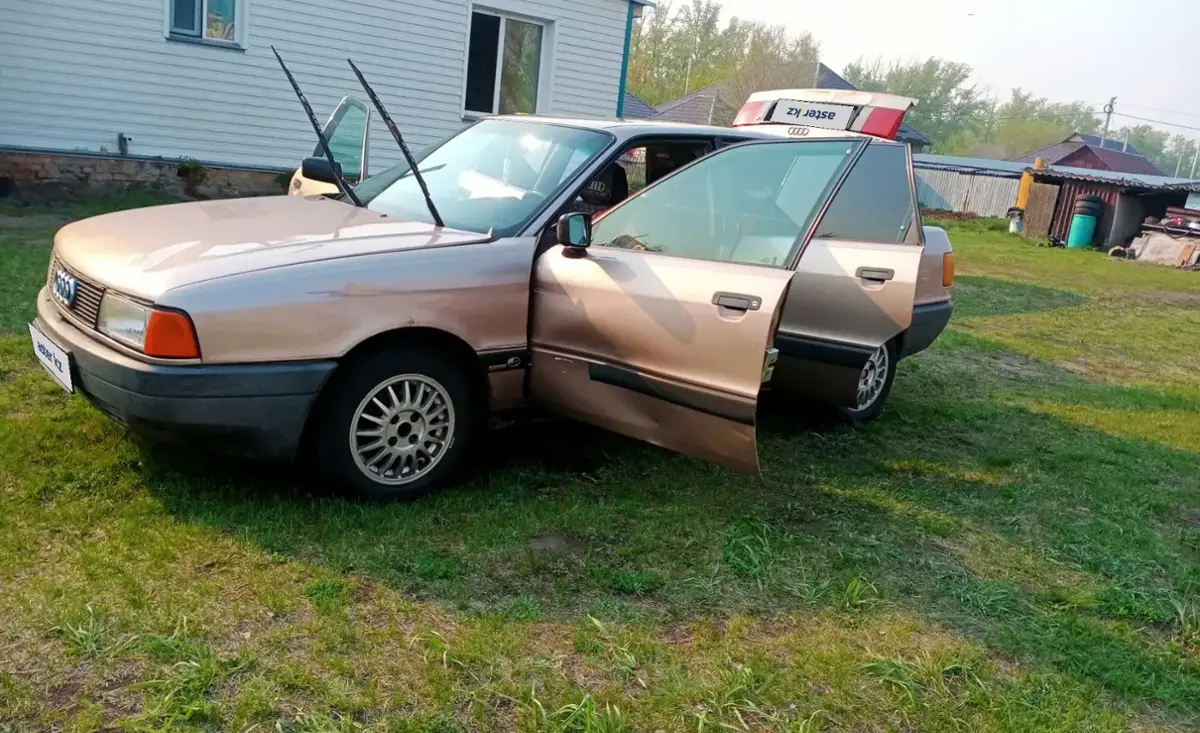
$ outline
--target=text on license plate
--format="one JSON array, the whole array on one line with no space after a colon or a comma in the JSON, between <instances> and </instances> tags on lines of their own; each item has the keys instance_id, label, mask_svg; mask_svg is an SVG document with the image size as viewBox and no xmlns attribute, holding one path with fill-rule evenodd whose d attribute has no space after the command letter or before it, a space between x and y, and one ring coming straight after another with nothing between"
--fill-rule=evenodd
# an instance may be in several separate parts
<instances>
[{"instance_id":1,"label":"text on license plate","mask_svg":"<svg viewBox=\"0 0 1200 733\"><path fill-rule=\"evenodd\" d=\"M36 327L36 326L31 323L29 329L35 355L41 364L62 387L69 392L73 392L73 388L69 354L48 338Z\"/></svg>"}]
</instances>

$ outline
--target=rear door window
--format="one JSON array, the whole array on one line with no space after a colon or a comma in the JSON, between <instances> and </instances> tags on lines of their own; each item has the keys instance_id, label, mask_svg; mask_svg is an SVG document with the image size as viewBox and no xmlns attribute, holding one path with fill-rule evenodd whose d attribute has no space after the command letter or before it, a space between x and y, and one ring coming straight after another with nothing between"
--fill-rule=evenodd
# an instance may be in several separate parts
<instances>
[{"instance_id":1,"label":"rear door window","mask_svg":"<svg viewBox=\"0 0 1200 733\"><path fill-rule=\"evenodd\" d=\"M872 143L866 149L835 196L817 228L816 238L881 243L904 243L914 233L915 213L908 172L907 153L903 145Z\"/></svg>"}]
</instances>

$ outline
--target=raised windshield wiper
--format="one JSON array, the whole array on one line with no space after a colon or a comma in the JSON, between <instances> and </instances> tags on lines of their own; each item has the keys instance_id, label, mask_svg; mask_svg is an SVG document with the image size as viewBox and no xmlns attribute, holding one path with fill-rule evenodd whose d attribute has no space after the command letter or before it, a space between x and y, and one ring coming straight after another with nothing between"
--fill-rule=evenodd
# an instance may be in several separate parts
<instances>
[{"instance_id":1,"label":"raised windshield wiper","mask_svg":"<svg viewBox=\"0 0 1200 733\"><path fill-rule=\"evenodd\" d=\"M293 89L300 101L318 138L320 146L330 166L338 187L344 195L358 207L364 206L361 201L341 174L340 167L336 162L331 150L311 107L277 50L272 44L271 49L288 79Z\"/></svg>"},{"instance_id":2,"label":"raised windshield wiper","mask_svg":"<svg viewBox=\"0 0 1200 733\"><path fill-rule=\"evenodd\" d=\"M366 93L383 120L387 128L399 146L421 190L434 223L440 227L444 227L444 223L433 201L426 183L416 162L404 140L398 128L361 72L351 59L346 59Z\"/></svg>"}]
</instances>

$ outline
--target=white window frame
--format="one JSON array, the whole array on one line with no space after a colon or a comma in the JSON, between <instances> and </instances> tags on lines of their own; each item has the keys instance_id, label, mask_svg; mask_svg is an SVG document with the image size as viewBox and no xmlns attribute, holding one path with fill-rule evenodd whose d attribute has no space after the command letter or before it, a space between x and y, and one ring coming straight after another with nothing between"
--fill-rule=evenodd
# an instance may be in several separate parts
<instances>
[{"instance_id":1,"label":"white window frame","mask_svg":"<svg viewBox=\"0 0 1200 733\"><path fill-rule=\"evenodd\" d=\"M550 82L553 68L554 21L524 15L505 6L515 7L515 3L504 0L494 0L488 5L472 5L468 7L467 26L464 47L463 79L460 106L463 120L474 120L498 114L501 91L505 45L506 25L509 19L540 26L542 30L541 47L539 57L537 98L533 114L541 113L549 107L547 97L552 87ZM476 13L500 18L500 22L492 108L491 112L466 109L466 100L469 74L471 33Z\"/></svg>"},{"instance_id":2,"label":"white window frame","mask_svg":"<svg viewBox=\"0 0 1200 733\"><path fill-rule=\"evenodd\" d=\"M248 36L248 7L250 0L234 0L234 18L235 32L233 40L206 37L206 23L209 0L196 0L199 11L199 35L193 35L184 31L177 31L174 27L172 16L174 1L164 0L164 36L170 40L230 48L245 49Z\"/></svg>"}]
</instances>

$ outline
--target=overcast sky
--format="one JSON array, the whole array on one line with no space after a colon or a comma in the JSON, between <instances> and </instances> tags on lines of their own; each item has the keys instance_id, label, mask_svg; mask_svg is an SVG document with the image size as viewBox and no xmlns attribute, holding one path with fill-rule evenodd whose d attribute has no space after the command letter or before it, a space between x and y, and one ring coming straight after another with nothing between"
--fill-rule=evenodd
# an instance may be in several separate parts
<instances>
[{"instance_id":1,"label":"overcast sky","mask_svg":"<svg viewBox=\"0 0 1200 733\"><path fill-rule=\"evenodd\" d=\"M1117 96L1116 111L1200 128L1200 0L868 0L726 0L727 13L784 25L795 31L810 31L819 42L824 63L838 71L861 56L910 59L935 56L972 65L977 80L1002 99L1016 86L1057 101L1086 101L1099 110L1110 97ZM1199 131L1163 126L1168 131L1200 138ZM1135 124L1139 121L1115 116L1112 125Z\"/></svg>"}]
</instances>

